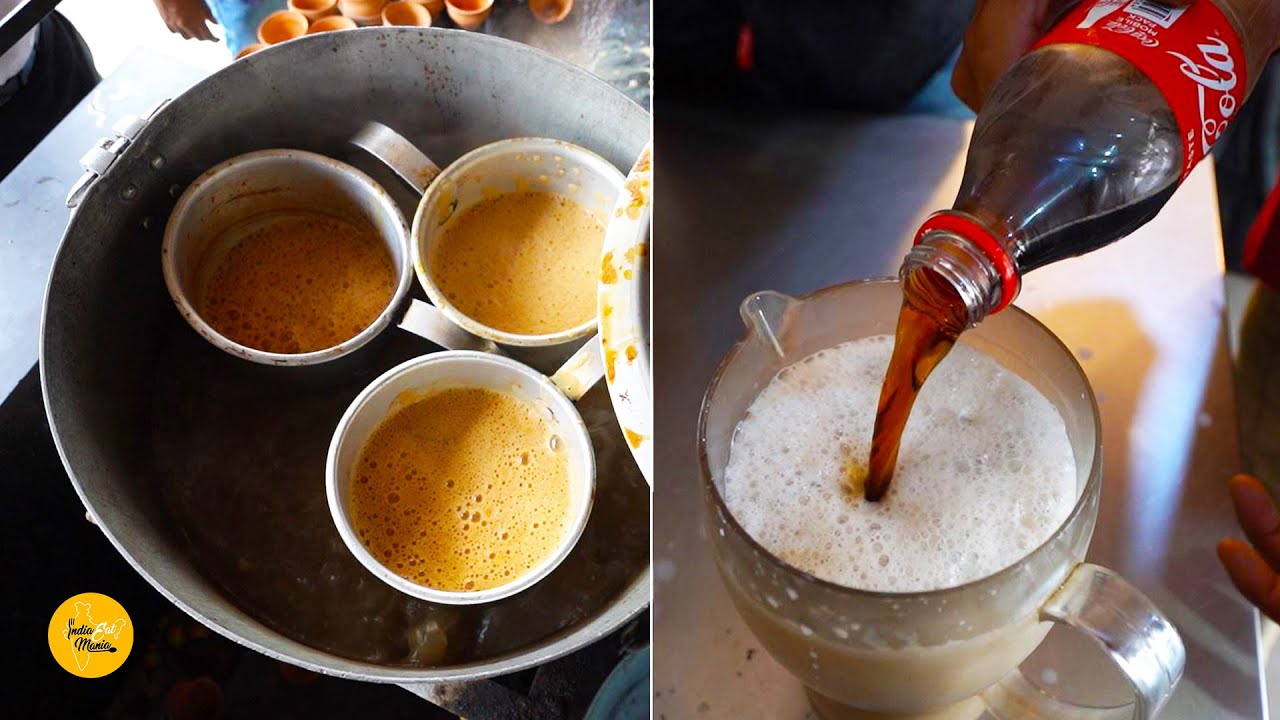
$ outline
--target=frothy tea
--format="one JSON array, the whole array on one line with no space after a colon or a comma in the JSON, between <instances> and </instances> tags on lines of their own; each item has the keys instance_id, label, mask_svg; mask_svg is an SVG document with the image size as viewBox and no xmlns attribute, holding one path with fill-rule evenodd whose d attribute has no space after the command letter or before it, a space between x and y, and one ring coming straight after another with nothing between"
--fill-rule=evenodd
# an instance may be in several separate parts
<instances>
[{"instance_id":1,"label":"frothy tea","mask_svg":"<svg viewBox=\"0 0 1280 720\"><path fill-rule=\"evenodd\" d=\"M351 521L361 542L378 561L403 577L421 585L448 591L485 590L514 581L548 557L563 540L569 508L569 463L564 446L535 406L505 393L481 388L453 388L436 391L396 410L375 429L358 457L350 492Z\"/></svg>"},{"instance_id":2,"label":"frothy tea","mask_svg":"<svg viewBox=\"0 0 1280 720\"><path fill-rule=\"evenodd\" d=\"M849 475L865 476L866 466L850 468L851 458L867 458L880 388L895 338L886 335L861 339L816 353L782 370L759 395L736 429L725 474L724 495L730 511L752 537L781 559L818 577L852 588L871 591L914 592L954 587L992 574L1020 560L1050 536L1068 516L1078 496L1075 460L1062 416L1039 391L986 355L957 344L920 393L904 433L894 481L882 503L865 500L861 487L849 487Z\"/></svg>"},{"instance_id":3,"label":"frothy tea","mask_svg":"<svg viewBox=\"0 0 1280 720\"><path fill-rule=\"evenodd\" d=\"M595 318L597 283L604 232L602 221L571 198L546 192L515 192L492 196L466 209L446 227L429 260L433 279L447 298L463 314L491 328L516 334L539 335L566 331Z\"/></svg>"},{"instance_id":4,"label":"frothy tea","mask_svg":"<svg viewBox=\"0 0 1280 720\"><path fill-rule=\"evenodd\" d=\"M351 339L373 323L390 302L396 287L396 272L389 252L374 230L326 214L299 211L258 216L229 231L241 235L214 268L198 306L202 318L221 335L242 345L268 352L296 354L326 349Z\"/></svg>"}]
</instances>

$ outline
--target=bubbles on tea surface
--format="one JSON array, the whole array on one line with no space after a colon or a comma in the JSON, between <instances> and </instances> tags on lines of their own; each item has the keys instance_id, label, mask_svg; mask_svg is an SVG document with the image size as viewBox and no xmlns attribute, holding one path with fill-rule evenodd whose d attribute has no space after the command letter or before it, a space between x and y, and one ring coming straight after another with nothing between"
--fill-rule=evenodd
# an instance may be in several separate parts
<instances>
[{"instance_id":1,"label":"bubbles on tea surface","mask_svg":"<svg viewBox=\"0 0 1280 720\"><path fill-rule=\"evenodd\" d=\"M540 563L557 547L565 532L569 503L568 458L547 448L548 425L531 405L506 394L478 388L446 389L403 407L377 427L361 451L354 473L364 481L351 485L351 515L358 535L373 556L409 580L442 590L480 590L504 584ZM525 457L523 464L511 459Z\"/></svg>"},{"instance_id":2,"label":"bubbles on tea surface","mask_svg":"<svg viewBox=\"0 0 1280 720\"><path fill-rule=\"evenodd\" d=\"M1043 395L991 359L963 345L957 346L925 385L906 428L897 473L886 500L871 504L847 487L850 463L866 463L881 382L893 346L888 334L851 342L810 355L780 372L758 396L734 432L724 491L730 511L753 537L771 551L818 576L842 584L876 591L912 591L954 586L999 571L1039 545L1068 515L1076 499L1076 466L1062 418Z\"/></svg>"},{"instance_id":3,"label":"bubbles on tea surface","mask_svg":"<svg viewBox=\"0 0 1280 720\"><path fill-rule=\"evenodd\" d=\"M498 194L469 207L448 224L430 259L434 280L443 293L462 313L492 328L520 334L547 334L575 328L595 316L604 227L596 217L577 202L565 196L536 191Z\"/></svg>"},{"instance_id":4,"label":"bubbles on tea surface","mask_svg":"<svg viewBox=\"0 0 1280 720\"><path fill-rule=\"evenodd\" d=\"M359 334L378 318L394 293L396 285L395 268L388 250L373 230L318 213L297 212L252 220L255 224L226 254L212 274L199 311L203 319L220 334L240 344L263 351L296 354L333 347Z\"/></svg>"}]
</instances>

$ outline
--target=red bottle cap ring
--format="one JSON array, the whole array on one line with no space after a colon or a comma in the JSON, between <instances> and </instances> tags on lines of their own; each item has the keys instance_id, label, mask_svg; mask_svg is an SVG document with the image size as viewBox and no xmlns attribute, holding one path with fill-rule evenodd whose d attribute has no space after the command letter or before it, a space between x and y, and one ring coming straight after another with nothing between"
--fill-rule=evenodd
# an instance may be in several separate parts
<instances>
[{"instance_id":1,"label":"red bottle cap ring","mask_svg":"<svg viewBox=\"0 0 1280 720\"><path fill-rule=\"evenodd\" d=\"M998 305L990 314L996 313L1007 307L1018 294L1020 287L1020 279L1015 263L1005 246L984 226L964 215L950 211L939 211L927 218L917 232L913 244L919 244L928 232L937 230L953 233L971 242L980 249L995 266L1001 278L1001 297Z\"/></svg>"}]
</instances>

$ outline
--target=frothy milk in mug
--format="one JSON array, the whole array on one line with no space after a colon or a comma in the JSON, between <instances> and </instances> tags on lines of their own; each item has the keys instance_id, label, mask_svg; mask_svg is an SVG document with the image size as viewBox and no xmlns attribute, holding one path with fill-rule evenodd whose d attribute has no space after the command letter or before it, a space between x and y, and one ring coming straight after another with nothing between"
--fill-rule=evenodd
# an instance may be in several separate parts
<instances>
[{"instance_id":1,"label":"frothy milk in mug","mask_svg":"<svg viewBox=\"0 0 1280 720\"><path fill-rule=\"evenodd\" d=\"M769 552L816 577L850 588L875 592L924 592L958 586L990 575L1019 561L1043 543L1068 517L1078 497L1076 465L1064 421L1051 402L1027 382L983 354L959 344L920 393L905 432L896 477L884 501L872 503L848 483L850 458L868 457L878 396L893 344L892 335L863 338L816 353L780 372L754 401L736 429L725 474L724 493L728 509L748 533ZM994 676L1020 663L1042 640L1049 627L1030 618L1009 618L1006 626L964 641L935 645L883 644L857 637L857 627L835 629L835 638L851 637L850 643L830 643L740 596L735 603L773 654L811 659L811 672L844 682L856 696L858 686L875 688L878 698L902 689L892 708L927 710L963 698L971 677Z\"/></svg>"}]
</instances>

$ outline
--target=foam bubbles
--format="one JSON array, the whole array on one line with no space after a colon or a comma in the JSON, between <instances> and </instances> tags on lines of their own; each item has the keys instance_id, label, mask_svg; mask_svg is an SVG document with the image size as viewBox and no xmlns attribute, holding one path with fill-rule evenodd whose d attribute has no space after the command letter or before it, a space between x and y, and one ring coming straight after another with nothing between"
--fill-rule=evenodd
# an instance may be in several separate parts
<instances>
[{"instance_id":1,"label":"foam bubbles","mask_svg":"<svg viewBox=\"0 0 1280 720\"><path fill-rule=\"evenodd\" d=\"M904 433L898 466L887 499L874 504L843 488L850 462L866 464L880 387L892 349L892 335L856 340L812 355L785 369L761 392L734 433L724 490L729 508L748 533L777 556L817 576L843 585L878 591L919 591L954 586L997 572L1039 545L1065 520L1076 500L1076 469L1064 422L1051 403L1028 383L968 346L957 345L922 389Z\"/></svg>"},{"instance_id":2,"label":"foam bubbles","mask_svg":"<svg viewBox=\"0 0 1280 720\"><path fill-rule=\"evenodd\" d=\"M372 229L319 213L291 212L251 220L246 227L237 226L228 232L245 232L213 271L200 308L201 316L220 334L242 345L270 352L301 354L335 346L359 334L377 319L392 297L396 284L394 265L386 247Z\"/></svg>"},{"instance_id":3,"label":"foam bubbles","mask_svg":"<svg viewBox=\"0 0 1280 720\"><path fill-rule=\"evenodd\" d=\"M362 449L353 473L360 481L351 485L351 516L360 540L378 560L412 581L443 590L477 590L499 586L528 571L555 550L564 536L569 505L569 472L567 455L548 448L549 427L533 405L506 394L479 388L445 389L402 407L378 426Z\"/></svg>"},{"instance_id":4,"label":"foam bubbles","mask_svg":"<svg viewBox=\"0 0 1280 720\"><path fill-rule=\"evenodd\" d=\"M597 279L605 230L600 221L577 202L565 196L537 191L499 194L471 206L450 222L429 258L434 279L449 301L467 316L495 329L522 334L544 334L567 330L592 319L597 311Z\"/></svg>"}]
</instances>

